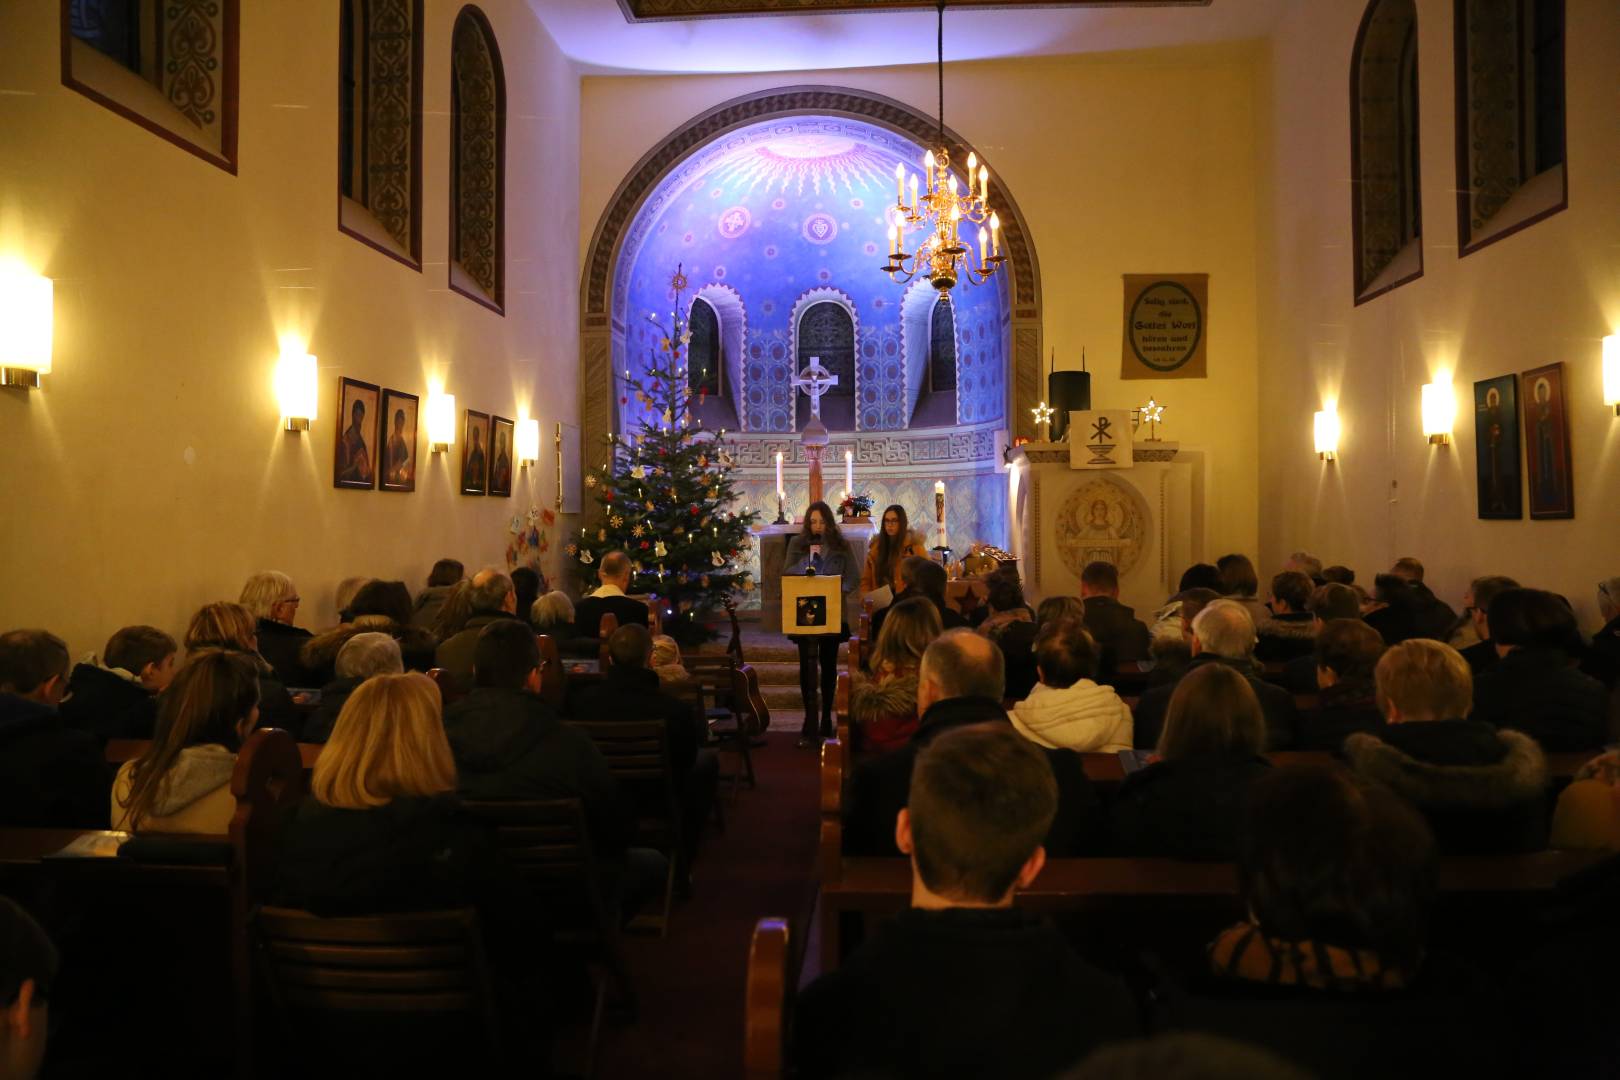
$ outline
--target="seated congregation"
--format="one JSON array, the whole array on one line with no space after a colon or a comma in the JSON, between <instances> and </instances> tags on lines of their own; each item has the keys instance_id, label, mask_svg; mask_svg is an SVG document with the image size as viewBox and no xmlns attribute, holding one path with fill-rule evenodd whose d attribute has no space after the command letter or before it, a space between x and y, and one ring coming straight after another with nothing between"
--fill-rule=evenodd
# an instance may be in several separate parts
<instances>
[{"instance_id":1,"label":"seated congregation","mask_svg":"<svg viewBox=\"0 0 1620 1080\"><path fill-rule=\"evenodd\" d=\"M1588 644L1563 598L1495 576L1474 581L1460 617L1422 585L1422 564L1404 558L1365 595L1348 570L1296 554L1260 603L1254 565L1242 555L1189 569L1178 592L1145 618L1120 603L1112 566L1087 567L1081 595L1027 605L1015 574L997 573L979 610L950 611L936 563L903 559L895 602L853 639L837 737L822 746L821 961L785 985L784 1068L800 1076L1053 1076L1144 1036L1218 1035L1263 1048L1308 1076L1502 1074L1620 1062L1603 1010L1620 1002L1604 975L1620 952L1608 919L1620 865L1620 758L1600 753L1612 732L1620 579L1600 591L1606 627ZM299 924L463 910L473 914L507 1054L535 1061L594 986L596 1008L623 1021L641 1007L615 941L626 925L666 926L720 810L718 741L675 642L656 633L649 604L628 594L628 560L604 556L602 589L579 603L517 576L442 560L415 598L402 582L348 580L340 590L341 624L315 634L296 626L298 590L283 574L254 574L238 601L205 604L179 642L152 626L126 626L78 664L48 630L0 634L0 829L124 829L140 839L240 839L244 801L241 764L275 727L300 743L308 772L270 821L255 923L266 936ZM561 799L574 806L598 922L587 980L556 981L566 911L530 865L542 827L512 814ZM58 958L42 937L35 964L0 1005L24 1018L57 974ZM346 1027L335 1036L350 1052L383 1054L397 1030ZM599 658L600 668L548 684L546 672L560 654ZM68 985L78 955L68 942L60 966ZM47 898L32 916L58 930Z\"/></svg>"}]
</instances>

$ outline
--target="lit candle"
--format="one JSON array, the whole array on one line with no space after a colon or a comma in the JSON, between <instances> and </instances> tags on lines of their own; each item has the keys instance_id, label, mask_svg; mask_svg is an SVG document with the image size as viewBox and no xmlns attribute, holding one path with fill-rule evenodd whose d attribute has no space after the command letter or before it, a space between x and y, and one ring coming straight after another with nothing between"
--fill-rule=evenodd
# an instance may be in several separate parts
<instances>
[{"instance_id":1,"label":"lit candle","mask_svg":"<svg viewBox=\"0 0 1620 1080\"><path fill-rule=\"evenodd\" d=\"M918 181L917 177L914 173L910 178L910 206L914 212L918 202Z\"/></svg>"},{"instance_id":2,"label":"lit candle","mask_svg":"<svg viewBox=\"0 0 1620 1080\"><path fill-rule=\"evenodd\" d=\"M987 167L981 166L979 172L979 176L981 187L981 200L987 202L988 200L988 180L989 176Z\"/></svg>"},{"instance_id":3,"label":"lit candle","mask_svg":"<svg viewBox=\"0 0 1620 1080\"><path fill-rule=\"evenodd\" d=\"M887 232L890 253L897 253L901 250L897 240L897 231L896 227L891 225Z\"/></svg>"},{"instance_id":4,"label":"lit candle","mask_svg":"<svg viewBox=\"0 0 1620 1080\"><path fill-rule=\"evenodd\" d=\"M846 450L844 456L845 462L846 482L845 486L846 492L853 491L853 456L852 451Z\"/></svg>"},{"instance_id":5,"label":"lit candle","mask_svg":"<svg viewBox=\"0 0 1620 1080\"><path fill-rule=\"evenodd\" d=\"M783 456L782 452L777 452L775 460L776 470L776 488L779 501L785 497L785 492L783 484Z\"/></svg>"},{"instance_id":6,"label":"lit candle","mask_svg":"<svg viewBox=\"0 0 1620 1080\"><path fill-rule=\"evenodd\" d=\"M897 202L904 203L904 167L903 163L897 163L895 171L897 186Z\"/></svg>"},{"instance_id":7,"label":"lit candle","mask_svg":"<svg viewBox=\"0 0 1620 1080\"><path fill-rule=\"evenodd\" d=\"M977 167L977 161L976 152L970 152L967 162L967 169L970 179Z\"/></svg>"},{"instance_id":8,"label":"lit candle","mask_svg":"<svg viewBox=\"0 0 1620 1080\"><path fill-rule=\"evenodd\" d=\"M981 226L978 233L978 241L980 264L982 266L986 264L988 234L985 227Z\"/></svg>"},{"instance_id":9,"label":"lit candle","mask_svg":"<svg viewBox=\"0 0 1620 1080\"><path fill-rule=\"evenodd\" d=\"M951 174L949 177L948 187L951 195L955 197L957 193L958 185L958 181L955 174Z\"/></svg>"},{"instance_id":10,"label":"lit candle","mask_svg":"<svg viewBox=\"0 0 1620 1080\"><path fill-rule=\"evenodd\" d=\"M1000 226L999 217L996 213L992 213L990 219L992 254L999 257L999 230Z\"/></svg>"}]
</instances>

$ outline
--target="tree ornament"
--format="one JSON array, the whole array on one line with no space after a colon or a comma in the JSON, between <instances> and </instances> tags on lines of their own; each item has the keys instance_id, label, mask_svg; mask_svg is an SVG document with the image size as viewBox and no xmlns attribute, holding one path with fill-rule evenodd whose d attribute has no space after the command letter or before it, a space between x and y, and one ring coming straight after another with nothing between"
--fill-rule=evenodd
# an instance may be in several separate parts
<instances>
[{"instance_id":1,"label":"tree ornament","mask_svg":"<svg viewBox=\"0 0 1620 1080\"><path fill-rule=\"evenodd\" d=\"M661 559L667 556L668 552L664 543L660 540L654 545L654 552L655 556Z\"/></svg>"},{"instance_id":2,"label":"tree ornament","mask_svg":"<svg viewBox=\"0 0 1620 1080\"><path fill-rule=\"evenodd\" d=\"M606 536L606 531L603 529L598 529L598 542L605 542L607 537Z\"/></svg>"},{"instance_id":3,"label":"tree ornament","mask_svg":"<svg viewBox=\"0 0 1620 1080\"><path fill-rule=\"evenodd\" d=\"M646 475L646 471L643 465L638 464L632 468L630 474L634 479L641 480L645 479Z\"/></svg>"},{"instance_id":4,"label":"tree ornament","mask_svg":"<svg viewBox=\"0 0 1620 1080\"><path fill-rule=\"evenodd\" d=\"M594 560L591 553L588 549L580 552L579 558L582 563L586 565L591 565Z\"/></svg>"},{"instance_id":5,"label":"tree ornament","mask_svg":"<svg viewBox=\"0 0 1620 1080\"><path fill-rule=\"evenodd\" d=\"M666 426L673 422L672 412L667 406L662 415L662 421Z\"/></svg>"},{"instance_id":6,"label":"tree ornament","mask_svg":"<svg viewBox=\"0 0 1620 1080\"><path fill-rule=\"evenodd\" d=\"M631 533L633 537L639 538L644 535L645 530L642 525L638 524L632 528Z\"/></svg>"},{"instance_id":7,"label":"tree ornament","mask_svg":"<svg viewBox=\"0 0 1620 1080\"><path fill-rule=\"evenodd\" d=\"M623 518L617 515L613 515L610 519L609 523L611 527L617 529L623 527Z\"/></svg>"},{"instance_id":8,"label":"tree ornament","mask_svg":"<svg viewBox=\"0 0 1620 1080\"><path fill-rule=\"evenodd\" d=\"M594 488L597 484L597 479L594 474L587 474L584 481L588 488Z\"/></svg>"},{"instance_id":9,"label":"tree ornament","mask_svg":"<svg viewBox=\"0 0 1620 1080\"><path fill-rule=\"evenodd\" d=\"M719 568L725 566L726 560L718 549L711 554L711 562L714 567Z\"/></svg>"}]
</instances>

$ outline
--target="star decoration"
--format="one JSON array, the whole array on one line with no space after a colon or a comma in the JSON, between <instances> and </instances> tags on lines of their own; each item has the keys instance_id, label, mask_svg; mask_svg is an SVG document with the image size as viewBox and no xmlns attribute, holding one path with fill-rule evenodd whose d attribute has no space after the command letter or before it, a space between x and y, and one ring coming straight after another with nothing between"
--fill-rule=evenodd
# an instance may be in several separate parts
<instances>
[{"instance_id":1,"label":"star decoration","mask_svg":"<svg viewBox=\"0 0 1620 1080\"><path fill-rule=\"evenodd\" d=\"M597 483L597 479L594 474L588 474L585 478L585 483L587 487L594 488Z\"/></svg>"},{"instance_id":2,"label":"star decoration","mask_svg":"<svg viewBox=\"0 0 1620 1080\"><path fill-rule=\"evenodd\" d=\"M638 538L642 537L645 531L642 525L638 524L632 528L631 533L633 537Z\"/></svg>"},{"instance_id":3,"label":"star decoration","mask_svg":"<svg viewBox=\"0 0 1620 1080\"><path fill-rule=\"evenodd\" d=\"M1166 407L1150 397L1149 401L1140 411L1143 422L1154 423L1162 422L1163 413Z\"/></svg>"},{"instance_id":4,"label":"star decoration","mask_svg":"<svg viewBox=\"0 0 1620 1080\"><path fill-rule=\"evenodd\" d=\"M623 518L617 515L613 515L610 519L610 525L616 529L622 527L623 523Z\"/></svg>"},{"instance_id":5,"label":"star decoration","mask_svg":"<svg viewBox=\"0 0 1620 1080\"><path fill-rule=\"evenodd\" d=\"M1049 405L1044 400L1031 410L1036 424L1049 424L1055 414L1055 409Z\"/></svg>"}]
</instances>

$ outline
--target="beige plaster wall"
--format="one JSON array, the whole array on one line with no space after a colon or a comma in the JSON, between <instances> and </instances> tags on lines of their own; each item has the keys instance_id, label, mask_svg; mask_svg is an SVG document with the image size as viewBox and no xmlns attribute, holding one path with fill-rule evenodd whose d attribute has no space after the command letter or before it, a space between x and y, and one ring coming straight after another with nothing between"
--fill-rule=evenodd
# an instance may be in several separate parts
<instances>
[{"instance_id":1,"label":"beige plaster wall","mask_svg":"<svg viewBox=\"0 0 1620 1080\"><path fill-rule=\"evenodd\" d=\"M1257 439L1256 168L1254 97L1262 49L1245 46L1049 59L1020 59L948 64L946 119L999 175L1024 214L1039 259L1046 347L1055 347L1060 368L1079 368L1082 345L1087 347L1096 407L1128 408L1155 394L1170 406L1162 436L1209 451L1208 554L1254 548L1257 538ZM582 86L580 246L585 252L605 206L641 156L693 117L734 97L774 88L808 84L851 86L892 97L933 115L937 93L933 67L737 76L587 77ZM1197 381L1121 383L1122 273L1208 272L1210 279L1209 379Z\"/></svg>"},{"instance_id":2,"label":"beige plaster wall","mask_svg":"<svg viewBox=\"0 0 1620 1080\"><path fill-rule=\"evenodd\" d=\"M1614 497L1620 474L1620 420L1601 404L1600 338L1620 329L1620 142L1615 139L1614 57L1620 56L1620 8L1610 0L1567 0L1568 209L1462 259L1457 252L1452 1L1418 0L1421 162L1425 268L1423 277L1356 308L1352 303L1348 62L1364 4L1340 0L1299 0L1278 27L1262 87L1261 143L1269 160L1261 171L1260 382L1262 389L1260 499L1261 569L1277 568L1291 550L1303 548L1358 569L1358 582L1409 553L1425 560L1430 584L1456 607L1471 577L1498 572L1566 594L1588 626L1596 622L1595 583L1620 571L1620 505ZM1472 382L1564 361L1575 481L1575 519L1562 521L1485 521L1477 520ZM1420 431L1420 387L1446 368L1453 371L1459 406L1452 447L1431 448ZM1343 430L1339 462L1326 466L1313 455L1311 413L1336 397Z\"/></svg>"},{"instance_id":3,"label":"beige plaster wall","mask_svg":"<svg viewBox=\"0 0 1620 1080\"><path fill-rule=\"evenodd\" d=\"M335 4L242 3L240 172L233 178L60 84L57 4L0 4L0 250L56 280L54 369L41 392L0 391L0 627L41 624L65 636L74 652L100 649L112 629L144 621L178 633L201 602L235 597L249 572L272 567L292 574L305 600L299 623L315 628L336 621L331 597L337 580L355 574L402 578L416 588L440 554L477 565L503 562L509 518L555 497L550 425L577 417L577 260L568 238L578 234L578 77L522 0L483 2L503 55L508 93L506 192L507 315L503 318L446 288L449 37L461 0L427 0L424 63L423 270L414 271L337 232L335 192L337 28ZM336 490L331 486L339 374L424 395L440 383L465 407L542 421L543 465L517 472L512 499L462 497L443 455L428 456L424 432L415 494ZM304 337L320 364L319 416L309 434L280 432L271 376L281 334Z\"/></svg>"}]
</instances>

